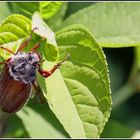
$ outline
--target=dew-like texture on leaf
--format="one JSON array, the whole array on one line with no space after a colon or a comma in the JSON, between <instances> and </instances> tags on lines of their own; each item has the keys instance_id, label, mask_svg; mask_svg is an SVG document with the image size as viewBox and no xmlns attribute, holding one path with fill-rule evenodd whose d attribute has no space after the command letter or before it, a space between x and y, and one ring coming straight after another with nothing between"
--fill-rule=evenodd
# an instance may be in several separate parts
<instances>
[{"instance_id":1,"label":"dew-like texture on leaf","mask_svg":"<svg viewBox=\"0 0 140 140\"><path fill-rule=\"evenodd\" d=\"M103 53L101 49L92 36L83 26L77 25L72 26L68 27L61 30L56 33L56 39L59 47L60 53L60 58L62 61L69 52L70 54L70 60L66 62L61 66L60 70L56 70L56 72L50 77L44 81L46 85L46 90L44 87L43 89L45 93L47 89L47 95L48 102L51 108L68 133L72 138L94 138L99 137L110 115L111 107L112 102L110 94L111 93L110 88L107 65ZM44 69L50 69L54 64L52 63L44 63Z\"/></svg>"},{"instance_id":2,"label":"dew-like texture on leaf","mask_svg":"<svg viewBox=\"0 0 140 140\"><path fill-rule=\"evenodd\" d=\"M118 2L112 2L102 3L100 2L83 9L72 15L67 18L62 25L62 27L64 27L73 24L81 24L88 28L95 36L99 44L103 47L121 47L136 46L140 44L140 18L140 3L138 2Z\"/></svg>"}]
</instances>

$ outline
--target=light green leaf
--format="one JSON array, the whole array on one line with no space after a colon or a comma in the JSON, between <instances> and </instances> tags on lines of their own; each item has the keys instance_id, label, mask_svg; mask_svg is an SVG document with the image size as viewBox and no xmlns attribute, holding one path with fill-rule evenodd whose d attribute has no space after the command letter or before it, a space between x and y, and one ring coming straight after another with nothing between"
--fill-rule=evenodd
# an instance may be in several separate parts
<instances>
[{"instance_id":1,"label":"light green leaf","mask_svg":"<svg viewBox=\"0 0 140 140\"><path fill-rule=\"evenodd\" d=\"M40 114L32 109L26 106L26 107L17 113L18 117L22 119L23 124L28 132L31 138L57 138L59 137L64 138L65 136L60 132L48 121Z\"/></svg>"},{"instance_id":2,"label":"light green leaf","mask_svg":"<svg viewBox=\"0 0 140 140\"><path fill-rule=\"evenodd\" d=\"M10 10L8 6L8 3L6 2L1 2L0 5L1 3L0 14L0 24L4 19L5 18L11 14Z\"/></svg>"},{"instance_id":3,"label":"light green leaf","mask_svg":"<svg viewBox=\"0 0 140 140\"><path fill-rule=\"evenodd\" d=\"M132 139L136 139L140 138L140 131L138 130L137 129L131 137Z\"/></svg>"},{"instance_id":4,"label":"light green leaf","mask_svg":"<svg viewBox=\"0 0 140 140\"><path fill-rule=\"evenodd\" d=\"M41 44L44 50L43 53L44 51L45 58L50 61L53 61L57 60L59 55L58 51L58 47L56 46L55 35L53 32L43 20L42 22L42 19L37 13L33 15L33 17L32 26L30 20L24 16L18 14L14 14L6 18L2 23L0 27L0 45L2 45L7 48L15 52L20 45L21 41L23 41L23 39L27 38L31 32L31 25L33 30L34 27L38 27L40 29L36 32L41 36L42 36L47 39L47 44L46 42ZM8 52L2 49L0 49L0 56L4 58L4 59L8 59L11 54ZM34 45L37 43L35 39L33 39L26 48L27 49L29 50ZM44 44L44 48L43 46L42 44Z\"/></svg>"},{"instance_id":5,"label":"light green leaf","mask_svg":"<svg viewBox=\"0 0 140 140\"><path fill-rule=\"evenodd\" d=\"M37 27L38 29L34 31L36 33L46 39L47 39L47 41L45 45L44 46L44 55L46 59L50 61L54 61L58 59L59 54L58 49L55 38L55 34L54 33L49 27L42 19L39 13L37 12L35 12L32 17L32 29L36 28Z\"/></svg>"},{"instance_id":6,"label":"light green leaf","mask_svg":"<svg viewBox=\"0 0 140 140\"><path fill-rule=\"evenodd\" d=\"M47 20L47 23L52 30L55 31L59 29L60 29L60 25L63 24L63 21L67 11L68 4L66 2L64 3L63 3L59 11L51 18Z\"/></svg>"},{"instance_id":7,"label":"light green leaf","mask_svg":"<svg viewBox=\"0 0 140 140\"><path fill-rule=\"evenodd\" d=\"M101 49L92 36L83 26L77 25L73 25L62 30L56 33L56 38L59 46L61 58L59 59L64 59L65 55L70 52L71 57L69 61L64 63L61 68L54 73L51 77L45 79L40 76L39 80L40 86L43 85L42 88L47 95L48 102L52 110L55 114L64 127L65 129L72 138L90 138L99 137L110 115L111 105L111 100L109 82L108 72L106 64L105 58ZM55 63L48 62L43 65L43 69L51 69Z\"/></svg>"},{"instance_id":8,"label":"light green leaf","mask_svg":"<svg viewBox=\"0 0 140 140\"><path fill-rule=\"evenodd\" d=\"M43 20L40 15L39 12L35 12L32 17L32 29L33 29L37 27L39 29L34 31L34 32L41 36L45 38L47 38L47 42L53 45L56 45L55 36L54 32L53 32Z\"/></svg>"},{"instance_id":9,"label":"light green leaf","mask_svg":"<svg viewBox=\"0 0 140 140\"><path fill-rule=\"evenodd\" d=\"M24 16L18 14L14 14L10 16L5 19L0 26L0 35L1 33L0 40L0 44L5 43L7 43L17 40L17 38L22 38L26 36L27 36L27 35L30 31L30 24L31 24L29 19ZM7 42L7 37L5 40L5 36L8 36L9 34L9 38Z\"/></svg>"},{"instance_id":10,"label":"light green leaf","mask_svg":"<svg viewBox=\"0 0 140 140\"><path fill-rule=\"evenodd\" d=\"M63 20L66 13L67 8L67 4L66 2L62 3L64 2L27 2L29 3L21 2L16 2L12 3L9 3L10 7L11 5L12 12L22 14L30 18L31 18L33 14L35 11L39 11L44 20L48 20L46 21L49 26L50 27L55 31L59 28ZM48 17L47 19L45 18ZM30 8L31 7L33 8Z\"/></svg>"},{"instance_id":11,"label":"light green leaf","mask_svg":"<svg viewBox=\"0 0 140 140\"><path fill-rule=\"evenodd\" d=\"M44 19L48 19L57 13L57 12L60 8L63 3L61 2L40 2L40 12L42 16Z\"/></svg>"},{"instance_id":12,"label":"light green leaf","mask_svg":"<svg viewBox=\"0 0 140 140\"><path fill-rule=\"evenodd\" d=\"M20 40L9 43L3 44L2 46L6 47L8 49L13 50L11 51L16 52L22 41L22 39L20 39ZM13 55L14 54L9 53L9 52L2 49L0 49L0 55L3 59L7 60L9 57Z\"/></svg>"},{"instance_id":13,"label":"light green leaf","mask_svg":"<svg viewBox=\"0 0 140 140\"><path fill-rule=\"evenodd\" d=\"M29 3L21 2L15 2L13 5L14 9L12 9L16 12L19 12L23 14L25 14L25 15L30 17L35 11L39 11L39 12L43 18L44 20L45 18L45 20L50 18L56 14L60 9L63 3L61 2L27 2Z\"/></svg>"},{"instance_id":14,"label":"light green leaf","mask_svg":"<svg viewBox=\"0 0 140 140\"><path fill-rule=\"evenodd\" d=\"M116 2L102 3L100 2L95 4L81 10L67 18L62 25L64 27L73 24L81 24L88 28L95 36L99 44L103 47L119 47L138 46L140 43L140 16L140 3L138 2L126 2L128 3L122 2Z\"/></svg>"},{"instance_id":15,"label":"light green leaf","mask_svg":"<svg viewBox=\"0 0 140 140\"><path fill-rule=\"evenodd\" d=\"M19 46L19 45L21 42L23 38L27 37L29 33L31 30L31 24L29 19L21 15L17 14L14 14L8 17L1 23L0 28L0 45L4 46L9 49L14 51L15 52ZM5 59L7 59L9 57L10 53L8 53L8 52L1 49L0 50L0 56L1 56Z\"/></svg>"},{"instance_id":16,"label":"light green leaf","mask_svg":"<svg viewBox=\"0 0 140 140\"><path fill-rule=\"evenodd\" d=\"M46 56L46 57L48 61L56 61L58 59L58 56L59 56L59 52L58 52L58 49L56 48L56 46L54 46L51 44L48 43L46 44L46 47L44 47L44 56ZM55 48L54 48L55 47Z\"/></svg>"}]
</instances>

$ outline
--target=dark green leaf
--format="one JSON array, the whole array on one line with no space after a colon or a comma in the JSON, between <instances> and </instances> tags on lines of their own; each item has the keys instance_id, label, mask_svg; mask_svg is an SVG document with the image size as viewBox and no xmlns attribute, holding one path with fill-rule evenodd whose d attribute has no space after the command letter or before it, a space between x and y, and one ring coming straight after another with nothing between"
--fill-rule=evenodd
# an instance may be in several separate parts
<instances>
[{"instance_id":1,"label":"dark green leaf","mask_svg":"<svg viewBox=\"0 0 140 140\"><path fill-rule=\"evenodd\" d=\"M55 15L60 9L62 4L64 3L60 2L27 2L29 3L21 2L17 2L13 4L13 8L15 9L12 9L16 12L20 12L20 14L25 14L27 16L31 17L34 12L37 11L40 13L43 18L44 19L48 19Z\"/></svg>"}]
</instances>

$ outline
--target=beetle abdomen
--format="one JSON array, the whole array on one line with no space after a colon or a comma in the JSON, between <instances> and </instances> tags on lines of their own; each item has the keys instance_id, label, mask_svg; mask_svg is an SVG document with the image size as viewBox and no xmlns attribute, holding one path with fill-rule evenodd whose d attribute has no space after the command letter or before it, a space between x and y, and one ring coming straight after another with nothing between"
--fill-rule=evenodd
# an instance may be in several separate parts
<instances>
[{"instance_id":1,"label":"beetle abdomen","mask_svg":"<svg viewBox=\"0 0 140 140\"><path fill-rule=\"evenodd\" d=\"M13 77L10 76L7 64L6 64L3 69L0 77L0 105L1 109L5 112L12 113L16 112L21 109L26 102L29 97L30 92L31 88L30 84L26 84L22 82L14 80Z\"/></svg>"}]
</instances>

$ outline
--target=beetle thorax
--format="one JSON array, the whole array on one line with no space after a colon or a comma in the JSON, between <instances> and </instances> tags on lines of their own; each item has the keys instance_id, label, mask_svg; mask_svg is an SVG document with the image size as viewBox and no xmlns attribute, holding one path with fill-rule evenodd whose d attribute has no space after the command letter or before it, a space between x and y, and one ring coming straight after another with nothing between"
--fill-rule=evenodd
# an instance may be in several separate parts
<instances>
[{"instance_id":1,"label":"beetle thorax","mask_svg":"<svg viewBox=\"0 0 140 140\"><path fill-rule=\"evenodd\" d=\"M20 52L18 53L10 59L7 63L8 63L9 71L10 74L14 79L15 80L21 81L27 84L33 81L34 79L35 81L36 76L36 72L38 69L38 65L37 65L40 60L38 54L33 52L26 53L24 52Z\"/></svg>"}]
</instances>

